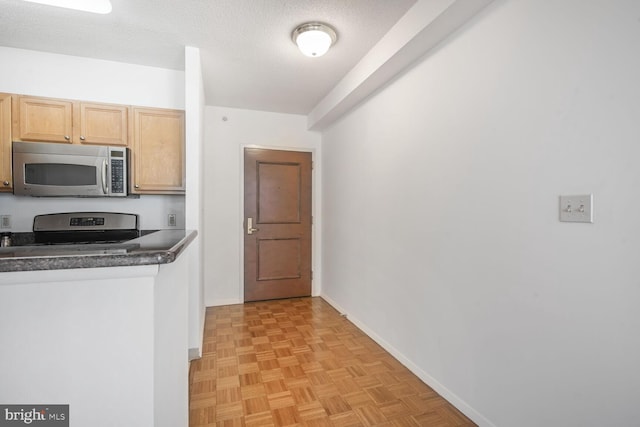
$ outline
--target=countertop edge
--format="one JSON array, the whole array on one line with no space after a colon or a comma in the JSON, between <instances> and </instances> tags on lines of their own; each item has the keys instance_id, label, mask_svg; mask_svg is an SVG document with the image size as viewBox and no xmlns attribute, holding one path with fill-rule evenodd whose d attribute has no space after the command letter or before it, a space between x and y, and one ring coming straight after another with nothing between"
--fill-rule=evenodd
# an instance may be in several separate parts
<instances>
[{"instance_id":1,"label":"countertop edge","mask_svg":"<svg viewBox=\"0 0 640 427\"><path fill-rule=\"evenodd\" d=\"M33 271L90 268L133 266L161 264L173 263L195 239L198 234L196 230L185 230L185 236L169 248L161 248L144 250L123 254L97 254L75 255L57 255L16 258L8 258L0 259L0 273L7 272Z\"/></svg>"}]
</instances>

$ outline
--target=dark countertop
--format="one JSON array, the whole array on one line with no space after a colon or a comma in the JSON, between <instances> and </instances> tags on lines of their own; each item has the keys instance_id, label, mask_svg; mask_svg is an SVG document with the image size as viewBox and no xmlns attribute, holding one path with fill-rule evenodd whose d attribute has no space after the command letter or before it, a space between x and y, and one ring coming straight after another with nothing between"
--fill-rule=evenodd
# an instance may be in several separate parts
<instances>
[{"instance_id":1,"label":"dark countertop","mask_svg":"<svg viewBox=\"0 0 640 427\"><path fill-rule=\"evenodd\" d=\"M22 246L0 247L0 272L7 272L109 267L118 266L131 266L172 263L195 238L198 232L189 230L160 230L155 232L145 233L140 237L121 243L82 244L72 245L28 245Z\"/></svg>"}]
</instances>

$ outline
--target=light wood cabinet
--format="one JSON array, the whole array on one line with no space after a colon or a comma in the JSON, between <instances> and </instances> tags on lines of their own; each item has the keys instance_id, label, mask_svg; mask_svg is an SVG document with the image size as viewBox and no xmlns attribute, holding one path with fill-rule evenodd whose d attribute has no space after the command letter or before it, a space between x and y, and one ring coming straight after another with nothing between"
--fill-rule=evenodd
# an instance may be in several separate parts
<instances>
[{"instance_id":1,"label":"light wood cabinet","mask_svg":"<svg viewBox=\"0 0 640 427\"><path fill-rule=\"evenodd\" d=\"M0 93L0 192L8 192L12 191L12 177L11 154L11 107L12 95Z\"/></svg>"},{"instance_id":2,"label":"light wood cabinet","mask_svg":"<svg viewBox=\"0 0 640 427\"><path fill-rule=\"evenodd\" d=\"M93 144L105 145L128 146L128 107L119 105L88 103L67 100L25 96L18 96L14 103L13 118L13 126L14 140L21 141L42 141L64 143Z\"/></svg>"},{"instance_id":3,"label":"light wood cabinet","mask_svg":"<svg viewBox=\"0 0 640 427\"><path fill-rule=\"evenodd\" d=\"M77 111L77 117L74 121L74 141L80 141L81 144L93 144L115 146L128 146L128 107L120 105L101 104L85 103L83 102L78 104L74 111Z\"/></svg>"},{"instance_id":4,"label":"light wood cabinet","mask_svg":"<svg viewBox=\"0 0 640 427\"><path fill-rule=\"evenodd\" d=\"M21 141L46 141L64 143L72 143L72 123L73 101L23 96L18 96L14 102L13 119L13 126L14 140Z\"/></svg>"},{"instance_id":5,"label":"light wood cabinet","mask_svg":"<svg viewBox=\"0 0 640 427\"><path fill-rule=\"evenodd\" d=\"M135 194L183 194L185 189L185 143L184 124L185 120L184 111L162 109L133 107L132 155L131 168L132 185L131 192Z\"/></svg>"}]
</instances>

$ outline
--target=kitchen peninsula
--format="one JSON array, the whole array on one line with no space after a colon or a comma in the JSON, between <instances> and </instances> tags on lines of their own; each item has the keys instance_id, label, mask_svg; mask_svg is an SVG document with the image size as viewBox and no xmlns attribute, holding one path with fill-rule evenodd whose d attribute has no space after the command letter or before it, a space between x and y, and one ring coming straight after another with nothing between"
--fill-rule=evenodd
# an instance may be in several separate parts
<instances>
[{"instance_id":1,"label":"kitchen peninsula","mask_svg":"<svg viewBox=\"0 0 640 427\"><path fill-rule=\"evenodd\" d=\"M5 403L34 404L70 404L70 426L95 426L131 425L152 427L188 425L188 283L192 259L195 254L188 245L196 238L196 231L160 230L123 243L92 245L18 246L0 249L0 355L1 401Z\"/></svg>"},{"instance_id":2,"label":"kitchen peninsula","mask_svg":"<svg viewBox=\"0 0 640 427\"><path fill-rule=\"evenodd\" d=\"M183 230L159 230L151 233L144 233L141 237L120 243L73 245L35 245L23 244L18 246L0 247L0 272L6 272L89 268L162 264L173 262L195 237L197 233Z\"/></svg>"}]
</instances>

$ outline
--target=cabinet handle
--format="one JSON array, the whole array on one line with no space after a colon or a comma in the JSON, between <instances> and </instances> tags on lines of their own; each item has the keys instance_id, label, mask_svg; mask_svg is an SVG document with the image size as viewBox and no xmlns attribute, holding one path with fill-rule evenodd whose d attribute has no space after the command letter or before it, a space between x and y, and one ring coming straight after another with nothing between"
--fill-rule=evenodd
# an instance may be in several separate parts
<instances>
[{"instance_id":1,"label":"cabinet handle","mask_svg":"<svg viewBox=\"0 0 640 427\"><path fill-rule=\"evenodd\" d=\"M5 186L9 186L10 184L10 182L8 181L4 181L3 184Z\"/></svg>"},{"instance_id":2,"label":"cabinet handle","mask_svg":"<svg viewBox=\"0 0 640 427\"><path fill-rule=\"evenodd\" d=\"M138 189L140 187L138 186L140 185L136 184L135 183L134 188Z\"/></svg>"},{"instance_id":3,"label":"cabinet handle","mask_svg":"<svg viewBox=\"0 0 640 427\"><path fill-rule=\"evenodd\" d=\"M80 136L80 140L84 141L85 139L85 137L84 136Z\"/></svg>"},{"instance_id":4,"label":"cabinet handle","mask_svg":"<svg viewBox=\"0 0 640 427\"><path fill-rule=\"evenodd\" d=\"M70 140L70 136L66 135L64 137L65 140L69 141Z\"/></svg>"}]
</instances>

